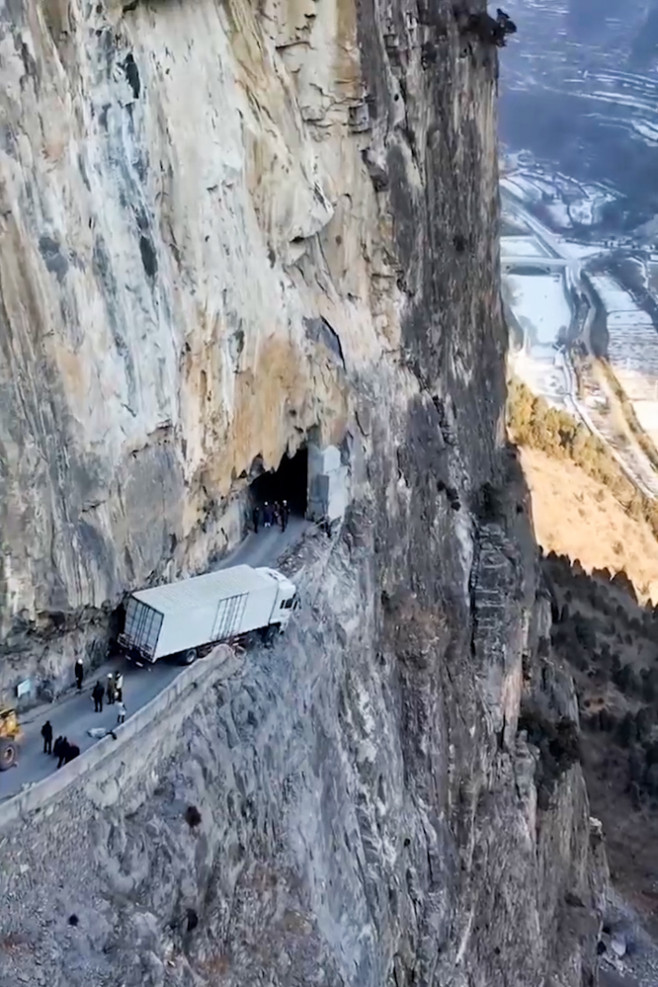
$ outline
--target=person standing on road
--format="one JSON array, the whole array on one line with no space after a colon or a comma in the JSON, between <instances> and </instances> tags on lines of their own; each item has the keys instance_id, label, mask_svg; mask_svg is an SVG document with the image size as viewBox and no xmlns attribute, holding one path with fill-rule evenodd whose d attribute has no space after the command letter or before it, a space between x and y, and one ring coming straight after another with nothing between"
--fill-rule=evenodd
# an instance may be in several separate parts
<instances>
[{"instance_id":1,"label":"person standing on road","mask_svg":"<svg viewBox=\"0 0 658 987\"><path fill-rule=\"evenodd\" d=\"M61 767L65 760L68 747L67 737L61 736L56 739L54 752L58 758L57 769Z\"/></svg>"},{"instance_id":2,"label":"person standing on road","mask_svg":"<svg viewBox=\"0 0 658 987\"><path fill-rule=\"evenodd\" d=\"M268 502L265 502L263 506L263 526L268 529L271 525L271 521L272 515L271 508Z\"/></svg>"},{"instance_id":3,"label":"person standing on road","mask_svg":"<svg viewBox=\"0 0 658 987\"><path fill-rule=\"evenodd\" d=\"M44 745L44 753L52 754L52 749L53 727L48 719L43 725L41 729L41 736L43 737Z\"/></svg>"},{"instance_id":4,"label":"person standing on road","mask_svg":"<svg viewBox=\"0 0 658 987\"><path fill-rule=\"evenodd\" d=\"M114 679L115 694L115 698L117 702L122 702L123 696L123 688L124 680L123 675L120 671L116 671Z\"/></svg>"},{"instance_id":5,"label":"person standing on road","mask_svg":"<svg viewBox=\"0 0 658 987\"><path fill-rule=\"evenodd\" d=\"M255 535L258 533L260 517L260 510L257 504L253 506L252 513L252 522Z\"/></svg>"},{"instance_id":6,"label":"person standing on road","mask_svg":"<svg viewBox=\"0 0 658 987\"><path fill-rule=\"evenodd\" d=\"M287 525L289 516L289 510L287 500L283 500L281 505L280 520L282 533L286 530Z\"/></svg>"},{"instance_id":7,"label":"person standing on road","mask_svg":"<svg viewBox=\"0 0 658 987\"><path fill-rule=\"evenodd\" d=\"M78 691L81 691L84 672L82 660L78 658L75 663L74 672Z\"/></svg>"},{"instance_id":8,"label":"person standing on road","mask_svg":"<svg viewBox=\"0 0 658 987\"><path fill-rule=\"evenodd\" d=\"M125 705L122 700L118 702L117 721L118 724L122 724L125 722L126 714L126 709Z\"/></svg>"},{"instance_id":9,"label":"person standing on road","mask_svg":"<svg viewBox=\"0 0 658 987\"><path fill-rule=\"evenodd\" d=\"M102 712L103 706L103 697L105 691L99 679L97 681L92 691L92 696L95 706L95 712Z\"/></svg>"},{"instance_id":10,"label":"person standing on road","mask_svg":"<svg viewBox=\"0 0 658 987\"><path fill-rule=\"evenodd\" d=\"M107 700L108 705L114 704L116 696L116 689L114 679L112 673L108 673L107 676L106 690Z\"/></svg>"}]
</instances>

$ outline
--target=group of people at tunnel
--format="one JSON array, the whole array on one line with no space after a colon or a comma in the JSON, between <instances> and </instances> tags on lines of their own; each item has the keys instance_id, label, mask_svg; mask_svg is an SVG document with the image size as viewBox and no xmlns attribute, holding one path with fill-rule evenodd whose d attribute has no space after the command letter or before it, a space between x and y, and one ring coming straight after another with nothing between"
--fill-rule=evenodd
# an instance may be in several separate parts
<instances>
[{"instance_id":1,"label":"group of people at tunnel","mask_svg":"<svg viewBox=\"0 0 658 987\"><path fill-rule=\"evenodd\" d=\"M261 525L265 528L280 525L281 531L285 531L289 520L290 512L287 500L283 499L282 501L276 501L271 504L267 501L263 502L262 509L258 504L254 504L252 511L252 522L255 534Z\"/></svg>"}]
</instances>

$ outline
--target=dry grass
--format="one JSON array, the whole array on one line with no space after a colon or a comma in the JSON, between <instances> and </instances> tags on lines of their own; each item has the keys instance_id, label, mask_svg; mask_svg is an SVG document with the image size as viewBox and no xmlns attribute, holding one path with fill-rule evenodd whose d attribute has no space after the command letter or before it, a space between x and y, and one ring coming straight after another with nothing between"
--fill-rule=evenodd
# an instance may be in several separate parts
<instances>
[{"instance_id":1,"label":"dry grass","mask_svg":"<svg viewBox=\"0 0 658 987\"><path fill-rule=\"evenodd\" d=\"M524 447L521 451L521 459L531 492L534 523L537 539L545 552L552 551L579 560L585 570L608 568L613 573L623 569L632 581L640 600L658 603L658 543L646 521L632 519L607 489L593 480L571 462L554 459L544 452Z\"/></svg>"}]
</instances>

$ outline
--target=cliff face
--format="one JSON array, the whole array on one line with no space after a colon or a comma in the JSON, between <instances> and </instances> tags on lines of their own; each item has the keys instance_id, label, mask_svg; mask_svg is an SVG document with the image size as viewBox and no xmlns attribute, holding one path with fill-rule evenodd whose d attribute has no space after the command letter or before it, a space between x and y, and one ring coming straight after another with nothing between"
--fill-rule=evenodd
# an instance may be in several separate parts
<instances>
[{"instance_id":1,"label":"cliff face","mask_svg":"<svg viewBox=\"0 0 658 987\"><path fill-rule=\"evenodd\" d=\"M137 3L136 8L15 1L6 8L0 56L2 82L1 423L4 681L30 670L55 677L128 587L198 569L238 534L240 503L255 460L271 467L303 442L340 443L350 466L351 504L333 547L312 536L291 561L306 605L283 643L248 656L243 677L205 694L177 738L143 761L136 747L113 785L79 786L44 817L4 837L0 887L13 906L1 917L8 971L53 984L238 984L463 985L570 985L592 984L600 889L581 771L559 746L555 723L577 719L571 688L537 645L546 639L546 602L537 597L534 547L517 463L501 444L505 336L498 303L494 53L460 31L451 5L320 0L302 4ZM202 821L192 832L183 817L186 803L199 806ZM557 744L552 761L541 746L544 734Z\"/></svg>"},{"instance_id":2,"label":"cliff face","mask_svg":"<svg viewBox=\"0 0 658 987\"><path fill-rule=\"evenodd\" d=\"M253 8L247 3L139 4L132 11L105 5L16 4L7 9L2 54L2 452L3 630L52 612L68 613L115 602L125 587L142 583L172 560L174 572L201 566L213 549L225 547L219 518L257 457L271 467L314 426L323 442L343 438L359 392L390 404L376 368L384 361L405 393L425 387L454 405L445 412L479 433L478 443L464 443L477 474L486 473L501 392L502 343L494 278L496 202L493 117L494 61L488 54L463 57L448 4L424 15L412 6L383 11L330 3ZM334 358L312 327L322 317L339 337L342 360Z\"/></svg>"}]
</instances>

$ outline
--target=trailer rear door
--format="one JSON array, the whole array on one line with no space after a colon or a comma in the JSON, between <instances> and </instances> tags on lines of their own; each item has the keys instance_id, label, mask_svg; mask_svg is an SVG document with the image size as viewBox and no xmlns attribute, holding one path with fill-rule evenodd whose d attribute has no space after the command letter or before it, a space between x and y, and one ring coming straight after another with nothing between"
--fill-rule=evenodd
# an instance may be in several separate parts
<instances>
[{"instance_id":1,"label":"trailer rear door","mask_svg":"<svg viewBox=\"0 0 658 987\"><path fill-rule=\"evenodd\" d=\"M130 597L127 603L126 608L124 631L124 636L129 647L134 648L150 660L154 660L154 656L163 620L163 614L153 608L144 602Z\"/></svg>"}]
</instances>

